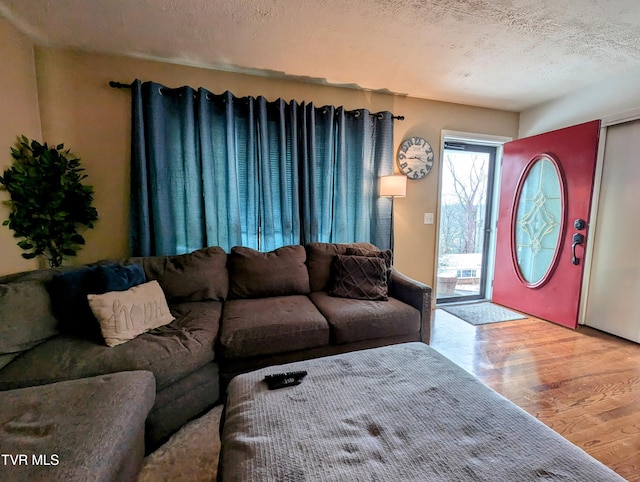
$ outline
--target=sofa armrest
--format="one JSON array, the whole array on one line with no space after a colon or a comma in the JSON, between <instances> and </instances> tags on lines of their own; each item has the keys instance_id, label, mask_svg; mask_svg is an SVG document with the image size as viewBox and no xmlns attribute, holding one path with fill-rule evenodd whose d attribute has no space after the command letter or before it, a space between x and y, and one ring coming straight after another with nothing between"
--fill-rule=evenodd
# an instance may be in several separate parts
<instances>
[{"instance_id":1,"label":"sofa armrest","mask_svg":"<svg viewBox=\"0 0 640 482\"><path fill-rule=\"evenodd\" d=\"M432 288L423 283L408 277L394 269L392 269L389 285L389 294L393 297L419 310L421 318L421 331L420 335L421 341L428 344L430 342L431 328L431 300Z\"/></svg>"}]
</instances>

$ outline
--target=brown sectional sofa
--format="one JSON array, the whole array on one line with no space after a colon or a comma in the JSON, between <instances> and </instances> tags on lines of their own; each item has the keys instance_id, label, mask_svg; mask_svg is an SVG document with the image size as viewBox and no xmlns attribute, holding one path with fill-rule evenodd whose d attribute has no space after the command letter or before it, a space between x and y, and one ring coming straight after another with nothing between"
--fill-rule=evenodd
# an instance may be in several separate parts
<instances>
[{"instance_id":1,"label":"brown sectional sofa","mask_svg":"<svg viewBox=\"0 0 640 482\"><path fill-rule=\"evenodd\" d=\"M49 294L53 276L88 267L39 270L0 277L0 390L10 390L124 371L143 370L153 372L156 383L156 398L146 422L147 451L155 448L182 425L219 401L226 382L235 374L274 364L408 341L429 341L431 318L431 288L391 269L388 273L388 301L372 301L331 296L332 264L337 255L343 255L353 248L369 250L374 258L380 251L368 243L343 244L311 243L304 246L288 246L266 254L237 246L228 254L218 247L205 248L186 255L129 258L118 263L141 265L147 280L158 280L175 320L118 346L108 348L102 341L59 331L60 320L55 319Z\"/></svg>"},{"instance_id":2,"label":"brown sectional sofa","mask_svg":"<svg viewBox=\"0 0 640 482\"><path fill-rule=\"evenodd\" d=\"M335 255L344 255L350 247L358 247L372 251L378 249L367 243L342 244L322 243L310 243L305 246L288 246L269 253L261 253L245 248L233 248L229 255L228 268L230 279L229 299L225 302L216 352L223 386L236 374L271 365L408 341L429 341L431 317L430 306L431 288L392 270L388 284L389 295L387 301L375 301L338 297L329 295L333 277L332 268Z\"/></svg>"}]
</instances>

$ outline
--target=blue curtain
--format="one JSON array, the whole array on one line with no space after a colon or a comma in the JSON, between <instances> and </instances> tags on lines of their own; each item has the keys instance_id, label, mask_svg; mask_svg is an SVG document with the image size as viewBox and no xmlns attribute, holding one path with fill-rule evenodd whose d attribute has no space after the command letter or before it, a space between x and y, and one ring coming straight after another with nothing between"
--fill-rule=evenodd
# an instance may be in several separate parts
<instances>
[{"instance_id":1,"label":"blue curtain","mask_svg":"<svg viewBox=\"0 0 640 482\"><path fill-rule=\"evenodd\" d=\"M156 83L135 81L132 85L131 246L132 255L147 256L185 253L205 246L219 246L227 251L238 244L267 252L281 246L313 241L336 242L369 241L383 249L389 246L391 207L389 200L378 196L378 177L392 173L393 119L390 113L371 114L365 110L349 111L339 108L278 100L270 103L263 97L238 98L229 92L219 95L186 87L170 89Z\"/></svg>"}]
</instances>

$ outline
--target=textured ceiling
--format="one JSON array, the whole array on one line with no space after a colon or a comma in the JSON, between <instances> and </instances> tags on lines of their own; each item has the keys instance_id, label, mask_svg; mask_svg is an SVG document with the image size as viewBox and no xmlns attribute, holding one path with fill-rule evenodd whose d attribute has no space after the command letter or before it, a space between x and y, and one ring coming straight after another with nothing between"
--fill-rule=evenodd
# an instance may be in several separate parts
<instances>
[{"instance_id":1,"label":"textured ceiling","mask_svg":"<svg viewBox=\"0 0 640 482\"><path fill-rule=\"evenodd\" d=\"M224 70L301 79L314 82L401 94L430 99L519 111L576 89L640 68L640 0L629 0L0 0L0 14L39 44L70 47L106 53L114 53Z\"/></svg>"}]
</instances>

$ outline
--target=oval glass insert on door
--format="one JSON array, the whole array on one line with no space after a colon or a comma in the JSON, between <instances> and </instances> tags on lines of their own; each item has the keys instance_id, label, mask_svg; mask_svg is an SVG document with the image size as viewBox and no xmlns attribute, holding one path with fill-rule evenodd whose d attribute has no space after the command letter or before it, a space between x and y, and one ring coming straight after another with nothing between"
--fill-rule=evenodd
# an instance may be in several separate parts
<instances>
[{"instance_id":1,"label":"oval glass insert on door","mask_svg":"<svg viewBox=\"0 0 640 482\"><path fill-rule=\"evenodd\" d=\"M549 156L544 155L534 158L524 173L516 195L515 217L512 223L514 258L519 276L524 283L532 287L539 286L547 280L557 259L559 253L560 237L563 228L564 210L564 185L557 162Z\"/></svg>"}]
</instances>

